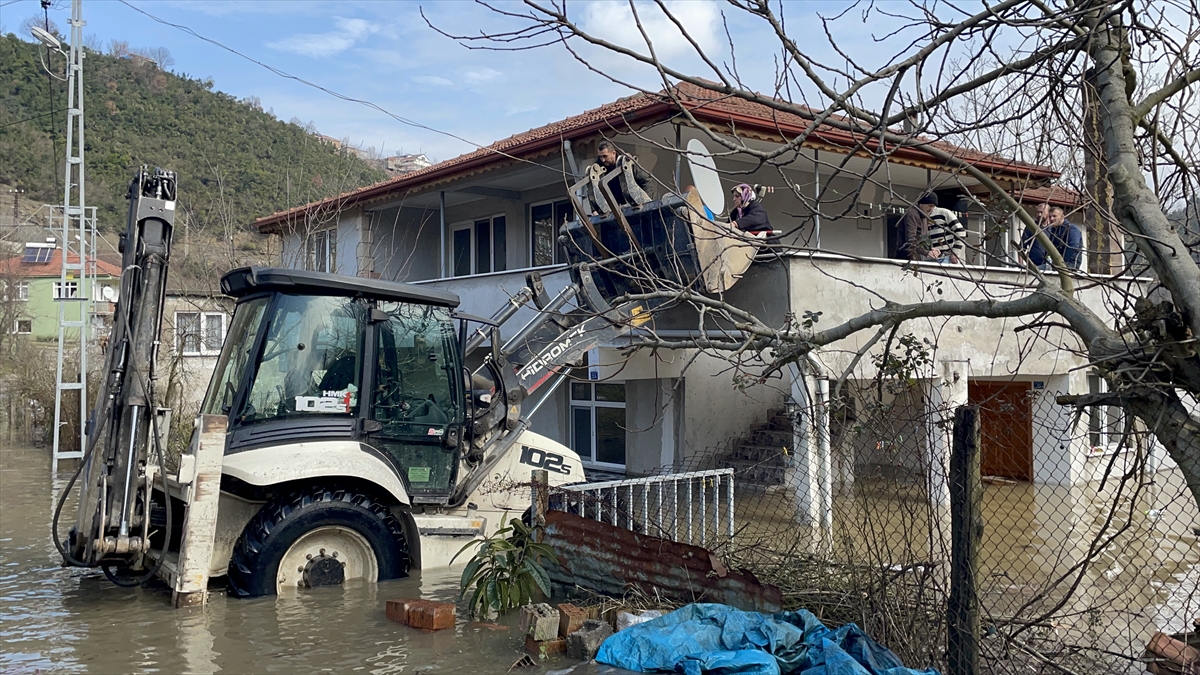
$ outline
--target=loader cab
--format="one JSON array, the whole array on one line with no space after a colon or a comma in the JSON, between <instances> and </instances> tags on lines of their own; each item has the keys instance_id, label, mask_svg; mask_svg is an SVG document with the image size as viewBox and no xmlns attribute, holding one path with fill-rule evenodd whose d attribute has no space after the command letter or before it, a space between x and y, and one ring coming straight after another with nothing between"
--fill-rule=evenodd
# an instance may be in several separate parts
<instances>
[{"instance_id":1,"label":"loader cab","mask_svg":"<svg viewBox=\"0 0 1200 675\"><path fill-rule=\"evenodd\" d=\"M455 485L464 417L463 373L460 346L450 312L459 302L454 294L394 283L288 269L248 268L232 271L222 279L222 290L239 301L202 407L204 413L229 416L226 454L313 442L334 442L333 451L371 453L390 467L404 484L413 503L444 503Z\"/></svg>"}]
</instances>

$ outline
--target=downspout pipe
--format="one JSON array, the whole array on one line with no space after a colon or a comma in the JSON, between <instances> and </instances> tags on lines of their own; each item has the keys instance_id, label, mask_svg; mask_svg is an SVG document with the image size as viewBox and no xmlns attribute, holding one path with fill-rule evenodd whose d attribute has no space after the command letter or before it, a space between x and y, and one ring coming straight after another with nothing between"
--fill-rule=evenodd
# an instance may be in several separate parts
<instances>
[{"instance_id":1,"label":"downspout pipe","mask_svg":"<svg viewBox=\"0 0 1200 675\"><path fill-rule=\"evenodd\" d=\"M445 191L439 191L439 248L440 252L439 263L439 278L443 279L447 276L446 272L447 262L446 239L445 204Z\"/></svg>"}]
</instances>

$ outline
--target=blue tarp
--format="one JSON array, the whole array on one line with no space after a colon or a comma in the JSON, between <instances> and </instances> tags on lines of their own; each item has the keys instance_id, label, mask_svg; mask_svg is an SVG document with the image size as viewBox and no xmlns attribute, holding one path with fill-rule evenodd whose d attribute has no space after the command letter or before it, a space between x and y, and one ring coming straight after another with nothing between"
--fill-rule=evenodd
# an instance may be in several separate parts
<instances>
[{"instance_id":1,"label":"blue tarp","mask_svg":"<svg viewBox=\"0 0 1200 675\"><path fill-rule=\"evenodd\" d=\"M936 670L918 671L904 667L896 655L866 635L853 623L831 631L809 611L783 612L772 615L742 611L721 604L691 604L659 618L627 628L607 639L602 645L596 658L598 662L634 671L680 673L688 675L938 675Z\"/></svg>"}]
</instances>

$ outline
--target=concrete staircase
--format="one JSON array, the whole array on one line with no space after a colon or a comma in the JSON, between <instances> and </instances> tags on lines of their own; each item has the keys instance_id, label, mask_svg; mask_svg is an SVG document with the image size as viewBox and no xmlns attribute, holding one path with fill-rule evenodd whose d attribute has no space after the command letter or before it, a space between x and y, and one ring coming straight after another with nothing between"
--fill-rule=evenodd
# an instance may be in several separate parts
<instances>
[{"instance_id":1,"label":"concrete staircase","mask_svg":"<svg viewBox=\"0 0 1200 675\"><path fill-rule=\"evenodd\" d=\"M749 494L762 494L784 485L786 469L793 456L793 434L791 421L787 418L782 410L771 410L767 422L753 426L745 436L732 440L727 449L717 460L718 467L735 469L735 487L738 492Z\"/></svg>"}]
</instances>

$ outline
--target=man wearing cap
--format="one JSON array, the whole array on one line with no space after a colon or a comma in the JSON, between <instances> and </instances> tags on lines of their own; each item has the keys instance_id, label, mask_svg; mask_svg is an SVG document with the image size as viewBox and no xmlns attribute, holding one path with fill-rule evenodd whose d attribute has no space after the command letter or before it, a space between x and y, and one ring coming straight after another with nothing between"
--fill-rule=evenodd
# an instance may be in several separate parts
<instances>
[{"instance_id":1,"label":"man wearing cap","mask_svg":"<svg viewBox=\"0 0 1200 675\"><path fill-rule=\"evenodd\" d=\"M900 229L905 235L905 245L909 259L916 261L940 261L943 252L931 245L930 234L930 215L938 204L937 196L932 193L927 193L920 198L916 205L910 207L899 224Z\"/></svg>"}]
</instances>

